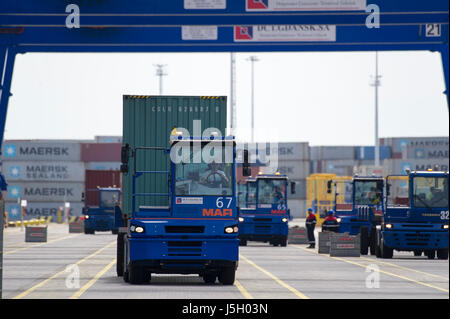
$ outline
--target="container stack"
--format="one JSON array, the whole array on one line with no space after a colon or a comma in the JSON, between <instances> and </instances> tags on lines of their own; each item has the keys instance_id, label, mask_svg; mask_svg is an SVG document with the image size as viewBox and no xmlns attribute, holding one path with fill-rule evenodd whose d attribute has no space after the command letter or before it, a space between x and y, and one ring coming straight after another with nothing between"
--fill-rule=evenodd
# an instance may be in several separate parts
<instances>
[{"instance_id":1,"label":"container stack","mask_svg":"<svg viewBox=\"0 0 450 319\"><path fill-rule=\"evenodd\" d=\"M27 204L24 219L27 219L52 216L55 222L59 208L65 207L65 203L70 203L69 215L74 216L81 215L82 205L82 194L84 190L85 172L84 164L80 159L80 143L75 141L27 140L9 140L3 144L2 171L8 183L8 190L4 195L6 203L5 208L9 215L9 220L16 220L21 219L21 200L26 200Z\"/></svg>"},{"instance_id":2,"label":"container stack","mask_svg":"<svg viewBox=\"0 0 450 319\"><path fill-rule=\"evenodd\" d=\"M383 138L379 141L381 145L391 147L392 151L392 158L384 161L384 167L387 174L405 174L406 169L413 170L420 170L435 169L436 166L439 170L449 171L449 137L403 137L401 138Z\"/></svg>"},{"instance_id":3,"label":"container stack","mask_svg":"<svg viewBox=\"0 0 450 319\"><path fill-rule=\"evenodd\" d=\"M315 146L310 148L311 152L311 173L324 173L335 174L339 176L352 176L354 167L358 165L356 158L355 146Z\"/></svg>"}]
</instances>

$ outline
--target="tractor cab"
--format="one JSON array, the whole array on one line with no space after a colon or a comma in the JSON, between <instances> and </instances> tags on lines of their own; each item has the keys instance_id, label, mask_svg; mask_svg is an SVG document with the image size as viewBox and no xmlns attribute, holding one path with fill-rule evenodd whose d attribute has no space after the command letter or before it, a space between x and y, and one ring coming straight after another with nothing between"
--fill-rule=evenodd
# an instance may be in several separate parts
<instances>
[{"instance_id":1,"label":"tractor cab","mask_svg":"<svg viewBox=\"0 0 450 319\"><path fill-rule=\"evenodd\" d=\"M115 224L115 211L120 205L120 196L121 192L120 188L110 187L98 187L97 189L87 190L88 196L92 196L97 195L96 201L92 201L93 205L87 205L87 198L85 198L86 202L85 206L83 210L85 231L86 234L93 234L97 231L112 231L115 235L117 233L118 229Z\"/></svg>"}]
</instances>

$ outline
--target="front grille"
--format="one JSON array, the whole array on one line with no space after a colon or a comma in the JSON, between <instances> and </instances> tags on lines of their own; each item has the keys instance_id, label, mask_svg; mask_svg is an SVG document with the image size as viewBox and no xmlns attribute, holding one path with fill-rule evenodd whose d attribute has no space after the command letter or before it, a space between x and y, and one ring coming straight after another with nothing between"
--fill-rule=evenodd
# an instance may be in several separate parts
<instances>
[{"instance_id":1,"label":"front grille","mask_svg":"<svg viewBox=\"0 0 450 319\"><path fill-rule=\"evenodd\" d=\"M169 241L168 244L168 256L174 256L178 257L187 256L185 257L194 256L201 256L202 252L202 242L200 241Z\"/></svg>"},{"instance_id":2,"label":"front grille","mask_svg":"<svg viewBox=\"0 0 450 319\"><path fill-rule=\"evenodd\" d=\"M254 221L257 222L270 222L273 220L270 218L254 218Z\"/></svg>"},{"instance_id":3,"label":"front grille","mask_svg":"<svg viewBox=\"0 0 450 319\"><path fill-rule=\"evenodd\" d=\"M424 234L419 233L415 234L405 234L406 242L407 245L414 246L425 246L429 245L430 238L430 234Z\"/></svg>"},{"instance_id":4,"label":"front grille","mask_svg":"<svg viewBox=\"0 0 450 319\"><path fill-rule=\"evenodd\" d=\"M165 229L166 233L203 233L205 227L203 226L165 226Z\"/></svg>"},{"instance_id":5,"label":"front grille","mask_svg":"<svg viewBox=\"0 0 450 319\"><path fill-rule=\"evenodd\" d=\"M267 234L265 233L270 233L271 229L271 226L269 225L255 225L255 233L262 233Z\"/></svg>"}]
</instances>

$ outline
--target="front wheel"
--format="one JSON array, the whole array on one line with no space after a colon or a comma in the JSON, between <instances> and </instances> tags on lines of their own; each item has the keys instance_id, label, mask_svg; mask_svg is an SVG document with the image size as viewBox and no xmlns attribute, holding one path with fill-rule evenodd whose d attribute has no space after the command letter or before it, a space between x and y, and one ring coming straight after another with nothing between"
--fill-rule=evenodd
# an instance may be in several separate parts
<instances>
[{"instance_id":1,"label":"front wheel","mask_svg":"<svg viewBox=\"0 0 450 319\"><path fill-rule=\"evenodd\" d=\"M209 274L205 274L202 276L205 283L208 284L214 284L216 280L217 276L215 273L207 273Z\"/></svg>"},{"instance_id":2,"label":"front wheel","mask_svg":"<svg viewBox=\"0 0 450 319\"><path fill-rule=\"evenodd\" d=\"M435 258L436 256L436 251L434 250L429 250L425 251L425 256L426 254L427 258L431 260Z\"/></svg>"},{"instance_id":3,"label":"front wheel","mask_svg":"<svg viewBox=\"0 0 450 319\"><path fill-rule=\"evenodd\" d=\"M385 245L383 237L381 240L381 247L380 249L381 257L385 259L391 259L393 256L393 249Z\"/></svg>"},{"instance_id":4,"label":"front wheel","mask_svg":"<svg viewBox=\"0 0 450 319\"><path fill-rule=\"evenodd\" d=\"M232 268L227 268L221 271L219 274L218 278L220 283L221 283L224 285L233 285L235 280L235 269L234 267Z\"/></svg>"},{"instance_id":5,"label":"front wheel","mask_svg":"<svg viewBox=\"0 0 450 319\"><path fill-rule=\"evenodd\" d=\"M377 243L377 232L376 228L371 228L371 229L369 237L370 255L374 256L376 255Z\"/></svg>"},{"instance_id":6,"label":"front wheel","mask_svg":"<svg viewBox=\"0 0 450 319\"><path fill-rule=\"evenodd\" d=\"M121 234L117 236L117 252L116 269L117 275L118 277L123 276L124 272L124 263L123 265L124 257L124 244L123 235Z\"/></svg>"},{"instance_id":7,"label":"front wheel","mask_svg":"<svg viewBox=\"0 0 450 319\"><path fill-rule=\"evenodd\" d=\"M129 272L128 276L129 278L129 282L132 284L138 284L136 285L147 283L149 282L151 278L151 274L145 271L145 269L141 267L135 266L131 266L133 267L129 267Z\"/></svg>"},{"instance_id":8,"label":"front wheel","mask_svg":"<svg viewBox=\"0 0 450 319\"><path fill-rule=\"evenodd\" d=\"M421 256L422 256L422 251L418 250L415 250L414 252L414 256L418 256L416 257Z\"/></svg>"},{"instance_id":9,"label":"front wheel","mask_svg":"<svg viewBox=\"0 0 450 319\"><path fill-rule=\"evenodd\" d=\"M247 240L240 239L239 242L239 246L247 246Z\"/></svg>"},{"instance_id":10,"label":"front wheel","mask_svg":"<svg viewBox=\"0 0 450 319\"><path fill-rule=\"evenodd\" d=\"M286 236L282 238L280 242L281 247L286 247L287 245L287 238Z\"/></svg>"}]
</instances>

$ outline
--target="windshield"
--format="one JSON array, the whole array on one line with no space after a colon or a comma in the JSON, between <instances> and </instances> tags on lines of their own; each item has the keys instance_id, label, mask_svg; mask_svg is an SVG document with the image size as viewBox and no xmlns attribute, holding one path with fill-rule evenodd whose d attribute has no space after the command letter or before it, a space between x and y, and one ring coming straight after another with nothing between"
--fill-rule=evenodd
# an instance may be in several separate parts
<instances>
[{"instance_id":1,"label":"windshield","mask_svg":"<svg viewBox=\"0 0 450 319\"><path fill-rule=\"evenodd\" d=\"M448 177L414 177L414 207L437 208L448 208L448 198L449 194L448 185Z\"/></svg>"},{"instance_id":2,"label":"windshield","mask_svg":"<svg viewBox=\"0 0 450 319\"><path fill-rule=\"evenodd\" d=\"M238 207L246 208L246 184L240 183L238 185L237 183L238 191Z\"/></svg>"},{"instance_id":3,"label":"windshield","mask_svg":"<svg viewBox=\"0 0 450 319\"><path fill-rule=\"evenodd\" d=\"M336 182L336 210L351 210L352 208L352 200L353 184L349 181L340 181Z\"/></svg>"},{"instance_id":4,"label":"windshield","mask_svg":"<svg viewBox=\"0 0 450 319\"><path fill-rule=\"evenodd\" d=\"M100 207L113 207L119 203L120 192L118 191L100 191Z\"/></svg>"},{"instance_id":5,"label":"windshield","mask_svg":"<svg viewBox=\"0 0 450 319\"><path fill-rule=\"evenodd\" d=\"M279 179L258 179L258 204L285 204L286 192L286 181Z\"/></svg>"},{"instance_id":6,"label":"windshield","mask_svg":"<svg viewBox=\"0 0 450 319\"><path fill-rule=\"evenodd\" d=\"M198 149L190 148L189 159L175 164L175 196L182 196L190 195L199 196L203 196L214 195L218 196L233 195L233 164L224 160L230 155L226 155L227 151L227 147L220 146L206 150L204 147ZM205 159L204 149L212 159L206 164Z\"/></svg>"},{"instance_id":7,"label":"windshield","mask_svg":"<svg viewBox=\"0 0 450 319\"><path fill-rule=\"evenodd\" d=\"M355 182L355 205L376 205L382 203L383 189L383 180L359 180Z\"/></svg>"},{"instance_id":8,"label":"windshield","mask_svg":"<svg viewBox=\"0 0 450 319\"><path fill-rule=\"evenodd\" d=\"M388 207L409 207L409 185L407 176L389 176L388 179L388 186L389 192L387 195L387 203Z\"/></svg>"},{"instance_id":9,"label":"windshield","mask_svg":"<svg viewBox=\"0 0 450 319\"><path fill-rule=\"evenodd\" d=\"M252 181L254 182L247 182L248 191L247 196L247 205L255 205L256 203L256 190L257 190L256 186L256 182Z\"/></svg>"}]
</instances>

